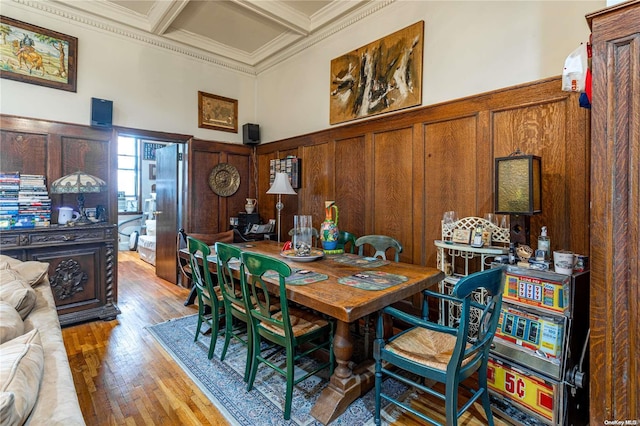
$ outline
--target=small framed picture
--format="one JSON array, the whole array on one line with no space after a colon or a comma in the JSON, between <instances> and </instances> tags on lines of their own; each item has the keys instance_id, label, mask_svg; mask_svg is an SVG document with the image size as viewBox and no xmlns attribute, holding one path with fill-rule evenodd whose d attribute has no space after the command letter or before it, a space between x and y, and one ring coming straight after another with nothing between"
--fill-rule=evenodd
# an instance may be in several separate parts
<instances>
[{"instance_id":1,"label":"small framed picture","mask_svg":"<svg viewBox=\"0 0 640 426\"><path fill-rule=\"evenodd\" d=\"M485 246L491 246L492 242L492 231L488 230L483 230L482 235L482 240Z\"/></svg>"},{"instance_id":2,"label":"small framed picture","mask_svg":"<svg viewBox=\"0 0 640 426\"><path fill-rule=\"evenodd\" d=\"M238 100L198 91L198 127L203 128L237 133L238 129Z\"/></svg>"},{"instance_id":3,"label":"small framed picture","mask_svg":"<svg viewBox=\"0 0 640 426\"><path fill-rule=\"evenodd\" d=\"M149 180L156 180L156 164L154 163L150 164L149 165Z\"/></svg>"},{"instance_id":4,"label":"small framed picture","mask_svg":"<svg viewBox=\"0 0 640 426\"><path fill-rule=\"evenodd\" d=\"M452 242L460 244L469 244L471 236L471 230L467 229L463 229L457 228L453 230L452 238Z\"/></svg>"}]
</instances>

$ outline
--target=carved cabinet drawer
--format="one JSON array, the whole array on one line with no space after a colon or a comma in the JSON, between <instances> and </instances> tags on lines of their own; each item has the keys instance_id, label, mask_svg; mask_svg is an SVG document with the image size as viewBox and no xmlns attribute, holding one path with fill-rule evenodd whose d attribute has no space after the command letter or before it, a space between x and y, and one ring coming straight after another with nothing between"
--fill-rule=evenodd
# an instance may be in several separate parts
<instances>
[{"instance_id":1,"label":"carved cabinet drawer","mask_svg":"<svg viewBox=\"0 0 640 426\"><path fill-rule=\"evenodd\" d=\"M90 229L85 229L61 230L57 232L49 233L42 233L32 234L29 239L29 245L46 245L54 243L82 242L97 241L105 239L105 229L101 228Z\"/></svg>"}]
</instances>

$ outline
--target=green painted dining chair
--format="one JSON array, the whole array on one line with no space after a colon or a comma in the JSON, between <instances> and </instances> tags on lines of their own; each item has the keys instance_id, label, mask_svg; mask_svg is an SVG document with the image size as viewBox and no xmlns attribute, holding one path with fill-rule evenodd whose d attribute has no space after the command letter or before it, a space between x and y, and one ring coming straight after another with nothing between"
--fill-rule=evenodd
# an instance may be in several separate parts
<instances>
[{"instance_id":1,"label":"green painted dining chair","mask_svg":"<svg viewBox=\"0 0 640 426\"><path fill-rule=\"evenodd\" d=\"M485 412L487 424L494 425L487 387L487 366L490 347L494 337L500 315L504 285L503 268L493 268L461 278L454 287L451 296L425 290L421 319L392 307L383 308L382 312L407 323L410 327L388 339L384 339L384 327L382 316L378 318L374 348L375 370L375 425L381 425L380 411L383 399L399 406L428 423L439 425L439 422L406 403L384 393L382 384L384 376L392 377L442 400L445 406L446 425L457 425L459 417L480 398ZM460 321L455 328L428 321L428 302L431 297L453 301L460 304L461 312ZM458 402L459 387L470 391L471 397L460 409ZM475 336L470 330L470 316L478 314L480 327ZM473 296L473 292L484 288L487 292L486 303L478 303ZM440 393L431 387L421 384L422 379L429 383L438 382L445 384L445 393ZM472 387L463 382L477 372L477 387ZM420 376L420 381L414 379Z\"/></svg>"},{"instance_id":2,"label":"green painted dining chair","mask_svg":"<svg viewBox=\"0 0 640 426\"><path fill-rule=\"evenodd\" d=\"M399 263L399 256L403 249L403 248L400 242L393 238L385 235L368 235L357 238L355 245L358 249L358 254L363 257L365 246L370 245L376 252L370 257L374 257L386 260L386 252L389 250L393 250L394 254L394 261ZM363 317L363 328L364 348L365 354L370 354L370 349L371 319L369 315ZM359 333L359 326L356 322L356 332Z\"/></svg>"},{"instance_id":3,"label":"green painted dining chair","mask_svg":"<svg viewBox=\"0 0 640 426\"><path fill-rule=\"evenodd\" d=\"M355 253L356 243L356 236L346 231L339 231L339 236L337 245L337 249L342 249L346 254L347 250L347 244L349 247L349 253Z\"/></svg>"},{"instance_id":4,"label":"green painted dining chair","mask_svg":"<svg viewBox=\"0 0 640 426\"><path fill-rule=\"evenodd\" d=\"M217 258L217 274L219 286L223 297L225 320L225 339L220 361L224 361L231 339L235 339L247 347L247 355L245 365L244 381L248 382L252 350L252 343L250 326L251 322L248 312L251 306L250 299L244 290L238 273L240 269L241 251L238 247L230 244L218 242L215 246ZM241 322L240 327L237 322Z\"/></svg>"},{"instance_id":5,"label":"green painted dining chair","mask_svg":"<svg viewBox=\"0 0 640 426\"><path fill-rule=\"evenodd\" d=\"M242 252L241 276L244 286L250 290L255 306L250 312L253 341L252 348L253 354L247 390L251 390L260 364L265 364L286 378L286 385L284 419L289 421L291 414L291 406L294 386L307 378L328 367L331 376L334 366L333 343L334 326L332 322L321 317L315 313L291 306L286 295L285 278L291 275L291 269L287 264L275 258L255 253ZM297 360L320 350L328 351L328 362L320 363L311 371L302 371L306 374L294 374ZM279 346L286 351L286 366L282 367L276 364L272 356L279 354L271 350L263 350L262 341L268 344ZM279 287L278 295L269 294L265 280L265 274L269 271L275 272Z\"/></svg>"},{"instance_id":6,"label":"green painted dining chair","mask_svg":"<svg viewBox=\"0 0 640 426\"><path fill-rule=\"evenodd\" d=\"M358 249L358 253L360 256L364 255L364 249L366 244L372 246L375 251L372 257L378 257L386 260L386 252L390 249L394 250L394 261L399 263L399 256L403 249L401 243L395 239L391 237L383 235L368 235L357 238L355 245Z\"/></svg>"},{"instance_id":7,"label":"green painted dining chair","mask_svg":"<svg viewBox=\"0 0 640 426\"><path fill-rule=\"evenodd\" d=\"M192 279L193 285L196 289L198 304L198 319L194 341L198 340L203 322L211 328L211 340L209 345L208 358L212 359L216 345L217 337L221 332L219 324L220 324L221 311L223 300L219 286L214 286L210 270L208 257L211 253L209 246L205 243L195 238L188 236L187 240ZM199 251L202 255L202 267L198 261L197 254Z\"/></svg>"}]
</instances>

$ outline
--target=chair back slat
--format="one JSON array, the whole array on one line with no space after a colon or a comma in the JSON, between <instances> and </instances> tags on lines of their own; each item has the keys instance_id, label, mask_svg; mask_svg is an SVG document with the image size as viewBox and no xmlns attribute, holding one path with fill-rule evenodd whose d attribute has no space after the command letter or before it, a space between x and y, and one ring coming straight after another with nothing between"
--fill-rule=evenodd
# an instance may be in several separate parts
<instances>
[{"instance_id":1,"label":"chair back slat","mask_svg":"<svg viewBox=\"0 0 640 426\"><path fill-rule=\"evenodd\" d=\"M217 301L215 297L213 281L209 267L209 262L207 258L211 253L209 246L203 242L188 235L187 239L189 254L189 260L191 268L193 285L199 288L198 295L199 299L206 295L208 297ZM199 251L202 256L202 265L201 267L196 256ZM200 293L205 292L204 295Z\"/></svg>"},{"instance_id":2,"label":"chair back slat","mask_svg":"<svg viewBox=\"0 0 640 426\"><path fill-rule=\"evenodd\" d=\"M458 328L458 338L451 364L458 363L457 370L464 361L466 366L480 360L487 355L496 330L500 314L504 284L504 274L502 268L493 268L488 270L475 273L459 280L451 294L462 301L460 321ZM476 336L470 337L470 327L472 312L472 307L475 311L474 315L480 315L479 328ZM487 295L486 304L482 305L473 300L473 293L485 288ZM480 309L474 305L480 305Z\"/></svg>"},{"instance_id":3,"label":"chair back slat","mask_svg":"<svg viewBox=\"0 0 640 426\"><path fill-rule=\"evenodd\" d=\"M356 245L356 241L357 239L355 235L346 231L341 230L339 233L337 248L345 251L346 254L347 250L347 244L349 247L348 253L355 253Z\"/></svg>"},{"instance_id":4,"label":"chair back slat","mask_svg":"<svg viewBox=\"0 0 640 426\"><path fill-rule=\"evenodd\" d=\"M373 247L375 251L373 257L377 257L386 260L386 251L390 249L394 249L394 261L399 263L399 256L403 249L401 243L395 239L391 237L383 235L368 235L357 238L355 246L358 247L358 253L360 256L364 255L364 246L369 245Z\"/></svg>"},{"instance_id":5,"label":"chair back slat","mask_svg":"<svg viewBox=\"0 0 640 426\"><path fill-rule=\"evenodd\" d=\"M241 250L236 246L221 242L217 242L215 246L217 261L217 270L218 284L224 297L233 304L247 310L246 302L248 298L241 284L241 280L234 273L234 269L239 269L241 260ZM232 264L237 262L237 268L233 268Z\"/></svg>"},{"instance_id":6,"label":"chair back slat","mask_svg":"<svg viewBox=\"0 0 640 426\"><path fill-rule=\"evenodd\" d=\"M260 320L272 326L283 330L284 334L287 338L293 337L293 333L289 317L285 278L291 275L291 268L285 263L277 259L257 253L242 252L242 267L245 271L241 274L241 278L245 280L246 286L250 290L255 306L252 311L252 315L256 315ZM279 293L277 298L272 296L269 292L265 283L264 274L269 271L275 271L279 276ZM279 309L275 306L279 303Z\"/></svg>"}]
</instances>

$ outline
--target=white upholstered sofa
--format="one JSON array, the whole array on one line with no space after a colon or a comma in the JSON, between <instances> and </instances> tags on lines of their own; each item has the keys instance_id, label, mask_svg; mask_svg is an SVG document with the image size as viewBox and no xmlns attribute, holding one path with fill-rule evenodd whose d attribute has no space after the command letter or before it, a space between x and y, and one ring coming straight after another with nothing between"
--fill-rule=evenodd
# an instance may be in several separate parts
<instances>
[{"instance_id":1,"label":"white upholstered sofa","mask_svg":"<svg viewBox=\"0 0 640 426\"><path fill-rule=\"evenodd\" d=\"M48 264L40 262L23 262L0 254L0 425L59 425L72 426L85 424L79 404L63 340L55 304L47 274Z\"/></svg>"}]
</instances>

